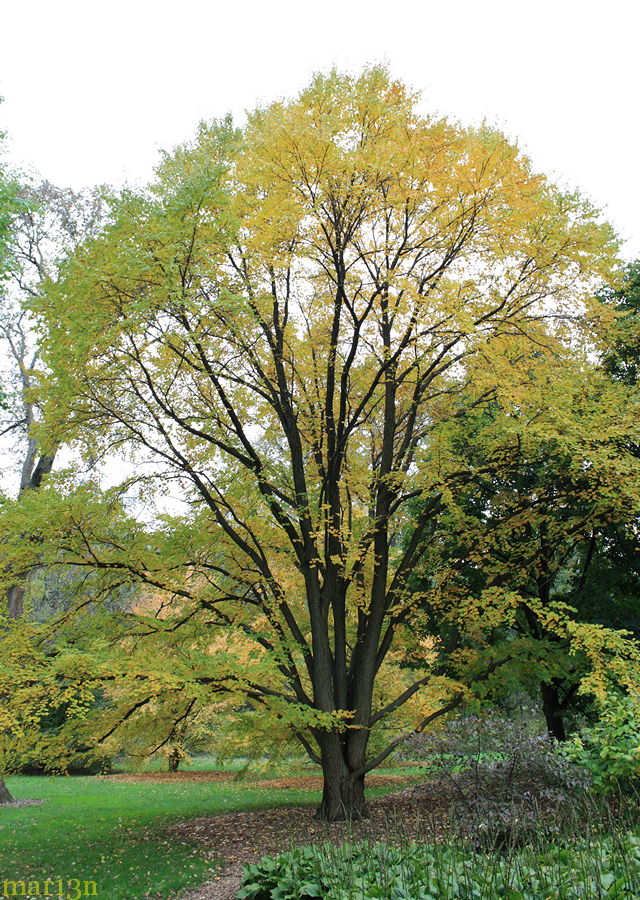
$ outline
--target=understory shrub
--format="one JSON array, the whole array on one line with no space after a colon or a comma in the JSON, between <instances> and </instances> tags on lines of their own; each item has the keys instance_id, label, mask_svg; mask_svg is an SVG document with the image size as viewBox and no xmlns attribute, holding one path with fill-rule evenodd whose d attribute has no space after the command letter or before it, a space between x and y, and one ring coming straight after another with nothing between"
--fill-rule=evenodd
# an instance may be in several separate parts
<instances>
[{"instance_id":1,"label":"understory shrub","mask_svg":"<svg viewBox=\"0 0 640 900\"><path fill-rule=\"evenodd\" d=\"M413 798L424 805L446 801L449 805L451 825L458 834L479 844L498 845L521 844L542 831L551 839L563 829L564 820L573 821L576 801L590 785L589 773L578 762L568 758L555 741L539 728L538 719L531 713L508 719L496 712L454 717L438 730L412 739L406 751L415 759L423 762L428 780L412 789Z\"/></svg>"}]
</instances>

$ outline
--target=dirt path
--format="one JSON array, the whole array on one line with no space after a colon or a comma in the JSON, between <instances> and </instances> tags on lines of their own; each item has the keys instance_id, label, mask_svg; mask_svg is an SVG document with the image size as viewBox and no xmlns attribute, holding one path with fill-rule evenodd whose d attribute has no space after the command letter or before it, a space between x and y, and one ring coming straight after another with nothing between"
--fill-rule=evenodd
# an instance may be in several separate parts
<instances>
[{"instance_id":1,"label":"dirt path","mask_svg":"<svg viewBox=\"0 0 640 900\"><path fill-rule=\"evenodd\" d=\"M370 818L360 823L325 823L314 820L312 807L275 809L223 814L205 818L193 819L169 828L169 834L201 844L207 852L224 858L226 862L217 878L184 895L180 900L233 900L240 885L243 865L256 860L266 854L273 855L304 844L348 841L361 839L382 840L394 835L400 840L433 838L441 834L447 805L425 807L416 803L408 789L370 803Z\"/></svg>"},{"instance_id":2,"label":"dirt path","mask_svg":"<svg viewBox=\"0 0 640 900\"><path fill-rule=\"evenodd\" d=\"M233 866L226 867L215 881L204 883L195 890L183 896L182 900L234 900L237 892L241 884L242 876L242 864L237 864Z\"/></svg>"}]
</instances>

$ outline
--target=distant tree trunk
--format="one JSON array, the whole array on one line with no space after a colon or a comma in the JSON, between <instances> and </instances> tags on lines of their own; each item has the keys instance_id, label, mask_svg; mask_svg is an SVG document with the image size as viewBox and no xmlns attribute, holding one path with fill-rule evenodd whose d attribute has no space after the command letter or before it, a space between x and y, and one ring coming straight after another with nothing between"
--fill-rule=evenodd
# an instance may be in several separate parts
<instances>
[{"instance_id":1,"label":"distant tree trunk","mask_svg":"<svg viewBox=\"0 0 640 900\"><path fill-rule=\"evenodd\" d=\"M14 798L13 798L6 785L4 780L0 778L0 805L12 802Z\"/></svg>"},{"instance_id":2,"label":"distant tree trunk","mask_svg":"<svg viewBox=\"0 0 640 900\"><path fill-rule=\"evenodd\" d=\"M181 759L181 755L178 748L173 748L169 754L168 759L168 768L169 772L178 772Z\"/></svg>"},{"instance_id":3,"label":"distant tree trunk","mask_svg":"<svg viewBox=\"0 0 640 900\"><path fill-rule=\"evenodd\" d=\"M14 584L9 588L7 593L8 611L9 617L14 619L18 618L22 615L24 608L24 587L20 584Z\"/></svg>"},{"instance_id":4,"label":"distant tree trunk","mask_svg":"<svg viewBox=\"0 0 640 900\"><path fill-rule=\"evenodd\" d=\"M543 712L546 722L547 729L550 735L559 741L565 741L567 736L563 716L563 708L560 700L558 687L555 684L546 682L541 684L541 692Z\"/></svg>"}]
</instances>

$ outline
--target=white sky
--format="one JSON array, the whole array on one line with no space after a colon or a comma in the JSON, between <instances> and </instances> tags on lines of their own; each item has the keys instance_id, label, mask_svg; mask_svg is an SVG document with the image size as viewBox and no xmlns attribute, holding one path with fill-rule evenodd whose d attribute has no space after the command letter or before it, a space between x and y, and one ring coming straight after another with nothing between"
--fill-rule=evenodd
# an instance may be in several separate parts
<instances>
[{"instance_id":1,"label":"white sky","mask_svg":"<svg viewBox=\"0 0 640 900\"><path fill-rule=\"evenodd\" d=\"M258 102L295 94L316 70L333 66L354 70L369 62L388 62L393 73L423 92L425 108L472 123L486 118L516 138L532 158L537 169L553 174L562 185L579 187L599 205L627 241L623 251L628 258L640 255L640 160L639 71L640 0L452 0L386 0L318 0L314 4L284 0L172 0L5 0L0 7L0 92L6 99L0 110L0 124L10 135L9 161L33 168L61 186L149 179L159 150L192 137L198 121L233 112L237 120Z\"/></svg>"}]
</instances>

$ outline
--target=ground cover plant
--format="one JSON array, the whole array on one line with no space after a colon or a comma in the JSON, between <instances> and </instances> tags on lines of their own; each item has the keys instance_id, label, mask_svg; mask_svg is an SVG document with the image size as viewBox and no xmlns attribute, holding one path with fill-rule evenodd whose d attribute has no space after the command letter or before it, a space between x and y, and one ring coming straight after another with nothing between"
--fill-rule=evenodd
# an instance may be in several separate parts
<instances>
[{"instance_id":1,"label":"ground cover plant","mask_svg":"<svg viewBox=\"0 0 640 900\"><path fill-rule=\"evenodd\" d=\"M384 844L302 847L275 858L268 858L246 868L242 886L237 895L242 900L310 900L317 897L326 900L480 900L495 900L502 897L511 900L595 900L599 898L614 900L634 900L640 892L640 837L615 831L614 835L537 848L529 847L501 855L482 853L462 844L409 844L399 847Z\"/></svg>"},{"instance_id":2,"label":"ground cover plant","mask_svg":"<svg viewBox=\"0 0 640 900\"><path fill-rule=\"evenodd\" d=\"M519 900L583 900L587 898L636 898L640 889L640 807L632 779L616 780L625 745L619 754L605 752L597 767L578 765L574 749L569 753L542 729L540 711L525 710L506 715L493 710L453 717L436 731L410 740L406 753L423 764L423 781L398 795L409 804L402 816L389 817L387 834L376 841L354 832L342 845L323 843L295 848L246 867L238 897L247 900L308 900L317 896L331 900L369 900L387 898L414 900L493 900L496 896ZM592 777L606 770L610 756L610 776L607 781ZM585 730L588 737L602 733L594 728Z\"/></svg>"}]
</instances>

